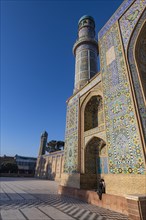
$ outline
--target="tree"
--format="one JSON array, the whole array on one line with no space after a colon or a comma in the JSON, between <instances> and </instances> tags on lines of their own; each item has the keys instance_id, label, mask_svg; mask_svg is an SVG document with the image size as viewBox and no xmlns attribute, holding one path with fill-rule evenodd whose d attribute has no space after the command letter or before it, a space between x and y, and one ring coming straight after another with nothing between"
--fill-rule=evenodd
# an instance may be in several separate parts
<instances>
[{"instance_id":1,"label":"tree","mask_svg":"<svg viewBox=\"0 0 146 220\"><path fill-rule=\"evenodd\" d=\"M0 173L17 173L18 171L18 167L16 163L11 163L7 162L9 163L2 163L0 166Z\"/></svg>"},{"instance_id":2,"label":"tree","mask_svg":"<svg viewBox=\"0 0 146 220\"><path fill-rule=\"evenodd\" d=\"M46 150L46 151L50 153L53 152L61 150L65 149L64 148L64 141L51 140L51 141L47 143Z\"/></svg>"}]
</instances>

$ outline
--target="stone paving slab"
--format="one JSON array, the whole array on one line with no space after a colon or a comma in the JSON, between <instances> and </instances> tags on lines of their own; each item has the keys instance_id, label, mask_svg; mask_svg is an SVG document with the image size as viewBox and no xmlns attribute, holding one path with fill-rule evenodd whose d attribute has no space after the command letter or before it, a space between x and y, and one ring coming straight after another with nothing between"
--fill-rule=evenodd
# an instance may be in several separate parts
<instances>
[{"instance_id":1,"label":"stone paving slab","mask_svg":"<svg viewBox=\"0 0 146 220\"><path fill-rule=\"evenodd\" d=\"M48 207L39 207L40 211L41 210L53 219L66 220L73 220L75 219L70 216L64 213L59 210L55 209L57 208L46 206Z\"/></svg>"},{"instance_id":2,"label":"stone paving slab","mask_svg":"<svg viewBox=\"0 0 146 220\"><path fill-rule=\"evenodd\" d=\"M3 190L1 187L0 192L0 200L2 201L6 201L10 200L10 199Z\"/></svg>"},{"instance_id":3,"label":"stone paving slab","mask_svg":"<svg viewBox=\"0 0 146 220\"><path fill-rule=\"evenodd\" d=\"M15 210L9 209L11 210L1 210L1 218L4 220L26 220L26 219L19 210Z\"/></svg>"},{"instance_id":4,"label":"stone paving slab","mask_svg":"<svg viewBox=\"0 0 146 220\"><path fill-rule=\"evenodd\" d=\"M23 214L27 219L32 220L43 220L41 219L46 220L51 220L51 218L39 210L38 208L33 207L31 208L27 208L21 209L21 213L23 213Z\"/></svg>"},{"instance_id":5,"label":"stone paving slab","mask_svg":"<svg viewBox=\"0 0 146 220\"><path fill-rule=\"evenodd\" d=\"M57 193L58 183L53 181L45 180L41 180L33 178L0 178L0 203L1 215L0 220L25 220L23 219L30 220L47 220L45 219L52 220L74 220L72 219L81 220L128 220L127 216L110 210L95 206L82 201L65 196L59 195Z\"/></svg>"}]
</instances>

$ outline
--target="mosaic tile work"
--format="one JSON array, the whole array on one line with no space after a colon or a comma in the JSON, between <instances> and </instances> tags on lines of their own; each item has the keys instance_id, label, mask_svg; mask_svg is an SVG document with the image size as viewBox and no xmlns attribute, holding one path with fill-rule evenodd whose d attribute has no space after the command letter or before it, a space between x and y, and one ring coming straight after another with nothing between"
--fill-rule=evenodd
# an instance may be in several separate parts
<instances>
[{"instance_id":1,"label":"mosaic tile work","mask_svg":"<svg viewBox=\"0 0 146 220\"><path fill-rule=\"evenodd\" d=\"M125 0L120 6L110 19L108 21L100 31L98 35L98 39L101 39L106 33L110 28L121 16L125 11L134 1L135 0Z\"/></svg>"},{"instance_id":2,"label":"mosaic tile work","mask_svg":"<svg viewBox=\"0 0 146 220\"><path fill-rule=\"evenodd\" d=\"M64 154L64 172L67 173L77 173L78 165L78 120L79 102L79 98L77 94L74 98L69 101L67 108L67 112L66 129L65 145Z\"/></svg>"},{"instance_id":3,"label":"mosaic tile work","mask_svg":"<svg viewBox=\"0 0 146 220\"><path fill-rule=\"evenodd\" d=\"M121 31L124 47L126 49L132 32L136 24L142 13L142 12L144 9L146 5L146 0L136 0L133 4L121 18L119 21Z\"/></svg>"},{"instance_id":4,"label":"mosaic tile work","mask_svg":"<svg viewBox=\"0 0 146 220\"><path fill-rule=\"evenodd\" d=\"M67 173L77 173L78 171L78 124L79 100L80 96L87 92L89 90L94 86L101 81L100 75L96 75L98 76L90 83L84 88L76 95L69 100L67 108L66 128L65 142L64 157L64 172Z\"/></svg>"},{"instance_id":5,"label":"mosaic tile work","mask_svg":"<svg viewBox=\"0 0 146 220\"><path fill-rule=\"evenodd\" d=\"M144 174L145 168L143 157L143 153L140 144L139 136L137 131L136 122L133 106L131 98L129 85L127 79L126 67L124 59L122 52L122 47L119 34L118 23L116 22L111 28L105 36L101 39L100 43L101 53L101 72L102 76L104 97L105 115L105 119L107 140L108 154L109 168L109 172L113 174ZM106 53L112 47L114 47L115 56L116 58L107 66Z\"/></svg>"},{"instance_id":6,"label":"mosaic tile work","mask_svg":"<svg viewBox=\"0 0 146 220\"><path fill-rule=\"evenodd\" d=\"M134 87L139 111L145 136L146 138L146 109L142 94L142 93L139 80L137 71L134 59L134 47L137 36L139 34L139 30L140 30L143 23L146 19L146 9L138 23L134 32L132 36L128 50L128 58L130 66L131 73ZM140 59L138 62L139 66L141 63L141 72L143 72L143 78L144 78L145 73L146 75L146 42L144 45L144 37L146 40L146 31L143 31L143 36L141 40L142 40L141 44L138 49L137 47L136 49L137 55L140 55ZM143 79L144 83L145 83L144 79ZM143 70L142 68L143 66Z\"/></svg>"},{"instance_id":7,"label":"mosaic tile work","mask_svg":"<svg viewBox=\"0 0 146 220\"><path fill-rule=\"evenodd\" d=\"M107 157L100 157L102 158L97 158L97 165L98 163L97 170L97 174L108 174L108 164Z\"/></svg>"}]
</instances>

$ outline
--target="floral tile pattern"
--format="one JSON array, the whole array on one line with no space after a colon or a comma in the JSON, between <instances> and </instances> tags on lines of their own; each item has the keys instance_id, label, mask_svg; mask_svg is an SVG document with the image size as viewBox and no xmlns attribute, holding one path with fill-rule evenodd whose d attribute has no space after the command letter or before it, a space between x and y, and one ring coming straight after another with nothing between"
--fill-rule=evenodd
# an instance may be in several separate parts
<instances>
[{"instance_id":1,"label":"floral tile pattern","mask_svg":"<svg viewBox=\"0 0 146 220\"><path fill-rule=\"evenodd\" d=\"M104 96L105 116L106 129L109 164L109 172L113 174L120 174L118 173L127 174L144 174L145 170L143 155L140 143L133 106L130 91L129 83L128 83L126 66L124 58L122 51L122 46L119 33L118 22L117 21L100 41L101 54L101 70L103 85ZM115 59L107 66L106 53L112 47L114 47Z\"/></svg>"},{"instance_id":2,"label":"floral tile pattern","mask_svg":"<svg viewBox=\"0 0 146 220\"><path fill-rule=\"evenodd\" d=\"M65 159L64 166L64 172L67 173L77 173L78 161L78 121L79 103L79 95L76 95L74 98L69 101L67 108L67 109L66 129L65 146L64 155Z\"/></svg>"}]
</instances>

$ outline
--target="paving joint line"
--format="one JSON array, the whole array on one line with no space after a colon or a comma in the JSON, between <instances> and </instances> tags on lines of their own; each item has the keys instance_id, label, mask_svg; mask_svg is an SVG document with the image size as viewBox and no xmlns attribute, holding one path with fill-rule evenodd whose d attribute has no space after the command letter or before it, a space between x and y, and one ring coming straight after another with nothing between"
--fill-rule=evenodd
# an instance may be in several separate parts
<instances>
[{"instance_id":1,"label":"paving joint line","mask_svg":"<svg viewBox=\"0 0 146 220\"><path fill-rule=\"evenodd\" d=\"M20 210L22 209L18 209L23 216L26 220L29 220L29 218L27 218L27 216Z\"/></svg>"},{"instance_id":2,"label":"paving joint line","mask_svg":"<svg viewBox=\"0 0 146 220\"><path fill-rule=\"evenodd\" d=\"M48 217L53 220L55 220L51 217L38 207L37 208L37 209Z\"/></svg>"}]
</instances>

